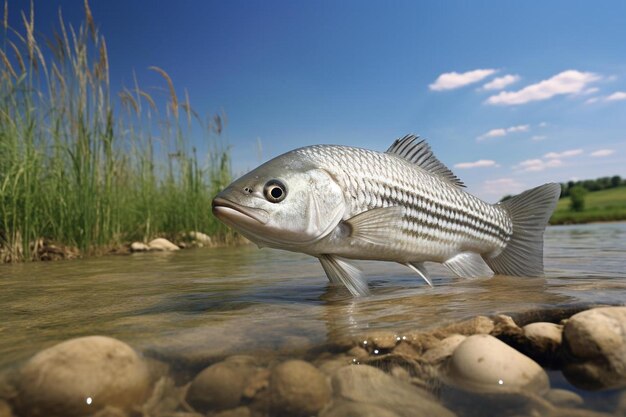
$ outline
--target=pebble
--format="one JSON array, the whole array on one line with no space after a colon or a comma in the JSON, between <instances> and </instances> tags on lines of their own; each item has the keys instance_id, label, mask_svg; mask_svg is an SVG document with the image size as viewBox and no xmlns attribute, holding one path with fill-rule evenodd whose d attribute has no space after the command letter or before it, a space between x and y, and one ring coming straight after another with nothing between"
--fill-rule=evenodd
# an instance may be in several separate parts
<instances>
[{"instance_id":1,"label":"pebble","mask_svg":"<svg viewBox=\"0 0 626 417\"><path fill-rule=\"evenodd\" d=\"M549 382L547 374L538 364L494 337L489 335L474 335L466 338L456 349L448 361L444 374L446 381L456 386L470 391L485 392L503 392L521 390L542 394L549 389Z\"/></svg>"},{"instance_id":2,"label":"pebble","mask_svg":"<svg viewBox=\"0 0 626 417\"><path fill-rule=\"evenodd\" d=\"M276 414L294 416L308 416L317 414L331 399L331 391L325 376L310 363L300 360L288 360L273 368L270 378L270 407Z\"/></svg>"},{"instance_id":3,"label":"pebble","mask_svg":"<svg viewBox=\"0 0 626 417\"><path fill-rule=\"evenodd\" d=\"M244 361L243 362L231 360L230 362L225 361L214 364L205 369L196 376L192 382L187 393L186 398L187 402L197 410L201 411L216 410L222 410L237 407L239 404L249 379L255 372L255 367Z\"/></svg>"},{"instance_id":4,"label":"pebble","mask_svg":"<svg viewBox=\"0 0 626 417\"><path fill-rule=\"evenodd\" d=\"M449 358L453 353L458 346L466 339L466 336L458 334L454 334L440 341L438 345L428 350L423 354L422 359L432 364L438 364Z\"/></svg>"},{"instance_id":5,"label":"pebble","mask_svg":"<svg viewBox=\"0 0 626 417\"><path fill-rule=\"evenodd\" d=\"M176 251L180 249L178 246L166 239L162 238L156 238L148 243L150 250L159 251Z\"/></svg>"},{"instance_id":6,"label":"pebble","mask_svg":"<svg viewBox=\"0 0 626 417\"><path fill-rule=\"evenodd\" d=\"M335 394L342 399L362 403L374 405L395 413L402 417L410 417L423 415L433 417L453 417L454 413L439 404L435 397L428 392L399 379L393 377L376 368L366 365L351 365L339 369L332 378L332 384Z\"/></svg>"},{"instance_id":7,"label":"pebble","mask_svg":"<svg viewBox=\"0 0 626 417\"><path fill-rule=\"evenodd\" d=\"M544 397L547 400L552 404L559 407L578 407L583 405L584 401L579 395L574 392L569 390L559 389L550 389Z\"/></svg>"},{"instance_id":8,"label":"pebble","mask_svg":"<svg viewBox=\"0 0 626 417\"><path fill-rule=\"evenodd\" d=\"M524 340L521 346L516 346L523 352L535 360L544 365L553 365L558 361L562 339L563 325L546 322L534 322L523 327Z\"/></svg>"},{"instance_id":9,"label":"pebble","mask_svg":"<svg viewBox=\"0 0 626 417\"><path fill-rule=\"evenodd\" d=\"M140 242L133 242L130 247L130 250L133 252L142 252L149 251L150 249L150 247L144 243Z\"/></svg>"},{"instance_id":10,"label":"pebble","mask_svg":"<svg viewBox=\"0 0 626 417\"><path fill-rule=\"evenodd\" d=\"M355 358L358 360L364 359L368 357L369 355L368 351L358 346L356 346L352 348L347 352L347 355Z\"/></svg>"},{"instance_id":11,"label":"pebble","mask_svg":"<svg viewBox=\"0 0 626 417\"><path fill-rule=\"evenodd\" d=\"M122 410L128 410L144 401L149 394L151 382L147 366L137 353L128 345L116 339L100 336L88 336L69 340L39 352L28 361L19 372L19 394L15 401L16 407L22 417L53 416L81 416L94 413L106 406L116 407Z\"/></svg>"},{"instance_id":12,"label":"pebble","mask_svg":"<svg viewBox=\"0 0 626 417\"><path fill-rule=\"evenodd\" d=\"M571 383L580 388L593 390L597 389L626 387L626 307L604 307L589 310L579 313L571 317L564 327L563 334L563 341L567 351L572 360L568 360L564 365L563 372L566 377Z\"/></svg>"},{"instance_id":13,"label":"pebble","mask_svg":"<svg viewBox=\"0 0 626 417\"><path fill-rule=\"evenodd\" d=\"M319 417L399 417L399 415L385 408L370 404L359 403L344 401L335 404L330 408L321 413Z\"/></svg>"},{"instance_id":14,"label":"pebble","mask_svg":"<svg viewBox=\"0 0 626 417\"><path fill-rule=\"evenodd\" d=\"M376 332L371 332L366 335L365 339L368 342L366 346L369 348L384 349L391 349L397 344L398 340L398 336L392 332L386 331L374 331Z\"/></svg>"},{"instance_id":15,"label":"pebble","mask_svg":"<svg viewBox=\"0 0 626 417\"><path fill-rule=\"evenodd\" d=\"M439 344L440 339L429 333L417 332L410 332L401 336L401 340L409 344L419 353L421 353Z\"/></svg>"},{"instance_id":16,"label":"pebble","mask_svg":"<svg viewBox=\"0 0 626 417\"><path fill-rule=\"evenodd\" d=\"M493 319L494 327L490 334L498 337L502 336L507 337L515 337L523 335L523 331L515 322L509 315L500 314Z\"/></svg>"}]
</instances>

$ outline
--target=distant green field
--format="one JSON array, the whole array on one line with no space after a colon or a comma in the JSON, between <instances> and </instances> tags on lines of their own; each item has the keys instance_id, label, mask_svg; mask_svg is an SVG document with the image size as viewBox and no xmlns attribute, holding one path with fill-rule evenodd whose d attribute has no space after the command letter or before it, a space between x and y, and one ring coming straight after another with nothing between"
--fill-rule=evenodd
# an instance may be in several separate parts
<instances>
[{"instance_id":1,"label":"distant green field","mask_svg":"<svg viewBox=\"0 0 626 417\"><path fill-rule=\"evenodd\" d=\"M581 212L575 212L570 210L570 198L566 197L559 200L555 212L550 220L550 224L569 224L608 221L626 220L626 185L621 187L587 193L585 197L585 209Z\"/></svg>"}]
</instances>

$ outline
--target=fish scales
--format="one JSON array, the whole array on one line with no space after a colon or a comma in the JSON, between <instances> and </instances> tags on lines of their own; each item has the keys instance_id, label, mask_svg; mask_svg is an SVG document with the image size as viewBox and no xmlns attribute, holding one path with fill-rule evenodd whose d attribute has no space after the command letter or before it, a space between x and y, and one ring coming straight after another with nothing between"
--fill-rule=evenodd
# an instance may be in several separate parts
<instances>
[{"instance_id":1,"label":"fish scales","mask_svg":"<svg viewBox=\"0 0 626 417\"><path fill-rule=\"evenodd\" d=\"M361 149L329 145L319 145L293 151L307 156L336 177L341 186L346 188L351 200L351 209L344 215L345 219L374 208L400 206L406 207L400 234L390 236L390 247L414 253L416 245L431 247L436 257L460 248L468 250L489 248L496 252L504 247L511 233L511 225L502 209L484 203L454 186L422 170L416 169L407 162L395 156Z\"/></svg>"},{"instance_id":2,"label":"fish scales","mask_svg":"<svg viewBox=\"0 0 626 417\"><path fill-rule=\"evenodd\" d=\"M358 269L349 263L348 259L366 259L398 262L408 267L432 286L424 261L440 262L459 277L488 277L497 274L521 276L539 276L543 274L543 233L560 193L560 184L552 183L542 185L495 205L488 204L461 189L462 182L435 157L427 143L411 134L395 141L385 153L334 145L316 145L298 149L276 157L235 181L216 196L213 202L213 214L259 245L309 254L318 258L330 282L344 285L354 296L367 295L369 290Z\"/></svg>"}]
</instances>

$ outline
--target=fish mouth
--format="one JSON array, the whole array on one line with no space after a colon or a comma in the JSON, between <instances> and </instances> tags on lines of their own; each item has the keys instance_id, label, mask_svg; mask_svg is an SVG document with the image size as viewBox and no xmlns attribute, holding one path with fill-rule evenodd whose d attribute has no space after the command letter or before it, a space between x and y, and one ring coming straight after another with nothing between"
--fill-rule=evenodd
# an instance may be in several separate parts
<instances>
[{"instance_id":1,"label":"fish mouth","mask_svg":"<svg viewBox=\"0 0 626 417\"><path fill-rule=\"evenodd\" d=\"M244 221L252 219L261 224L266 224L269 220L268 214L265 210L259 209L255 209L241 205L220 197L216 197L212 202L212 211L215 216L221 219L226 218L226 219L235 220L239 219Z\"/></svg>"}]
</instances>

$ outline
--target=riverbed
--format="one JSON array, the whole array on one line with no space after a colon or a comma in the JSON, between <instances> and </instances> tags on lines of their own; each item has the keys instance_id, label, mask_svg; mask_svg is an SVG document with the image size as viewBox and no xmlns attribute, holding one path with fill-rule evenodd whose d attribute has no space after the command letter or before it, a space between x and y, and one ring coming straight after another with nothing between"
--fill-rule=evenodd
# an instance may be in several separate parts
<instances>
[{"instance_id":1,"label":"riverbed","mask_svg":"<svg viewBox=\"0 0 626 417\"><path fill-rule=\"evenodd\" d=\"M227 248L196 249L167 253L141 253L125 256L109 256L75 261L0 265L0 369L17 365L42 349L71 338L89 335L106 335L122 340L145 354L168 362L200 367L218 358L237 353L266 355L270 352L294 356L313 347L378 329L397 332L419 329L427 330L478 315L510 314L577 308L592 305L624 305L626 298L626 223L602 223L585 225L548 227L545 237L545 278L496 277L492 279L464 279L455 277L440 265L427 264L435 285L431 288L409 270L397 264L378 262L358 262L368 279L372 296L354 299L345 289L330 286L317 260L300 254L257 248L253 245Z\"/></svg>"}]
</instances>

